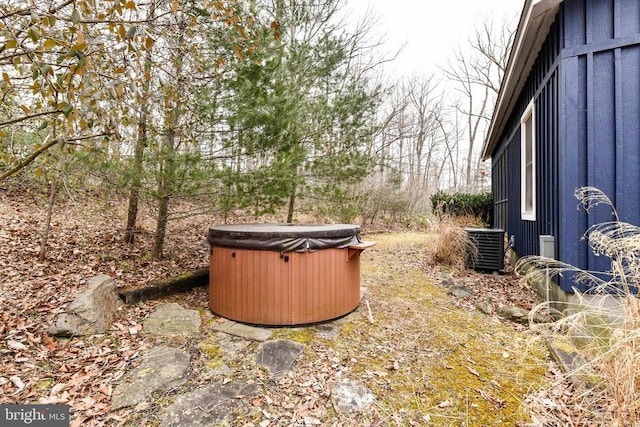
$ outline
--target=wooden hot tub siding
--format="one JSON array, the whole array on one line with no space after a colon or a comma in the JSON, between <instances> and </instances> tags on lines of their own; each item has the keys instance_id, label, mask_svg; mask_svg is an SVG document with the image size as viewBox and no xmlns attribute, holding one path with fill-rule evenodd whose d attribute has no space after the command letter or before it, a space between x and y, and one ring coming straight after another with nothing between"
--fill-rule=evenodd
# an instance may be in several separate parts
<instances>
[{"instance_id":1,"label":"wooden hot tub siding","mask_svg":"<svg viewBox=\"0 0 640 427\"><path fill-rule=\"evenodd\" d=\"M280 252L270 251L214 247L210 260L210 271L209 300L211 310L221 316L242 322L266 325L291 325L313 323L328 320L342 316L356 308L360 300L360 267L359 258L361 250L345 248L324 249L312 252L287 252L281 256Z\"/></svg>"}]
</instances>

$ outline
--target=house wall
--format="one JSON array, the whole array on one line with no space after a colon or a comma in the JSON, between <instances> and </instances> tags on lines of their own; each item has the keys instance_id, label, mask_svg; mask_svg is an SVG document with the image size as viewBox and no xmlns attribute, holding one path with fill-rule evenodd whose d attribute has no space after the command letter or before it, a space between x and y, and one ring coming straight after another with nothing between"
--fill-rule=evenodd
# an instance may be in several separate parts
<instances>
[{"instance_id":1,"label":"house wall","mask_svg":"<svg viewBox=\"0 0 640 427\"><path fill-rule=\"evenodd\" d=\"M584 211L575 209L577 202L573 194L575 189L582 186L594 186L605 192L614 202L623 221L640 224L640 3L636 0L566 0L563 5L564 17L564 46L560 68L561 80L561 120L564 124L560 136L560 160L564 167L560 168L561 205L558 253L561 260L582 268L605 272L611 265L605 257L595 257L581 238L590 225L613 220L610 209L599 207L587 215ZM568 291L569 282L562 285Z\"/></svg>"},{"instance_id":2,"label":"house wall","mask_svg":"<svg viewBox=\"0 0 640 427\"><path fill-rule=\"evenodd\" d=\"M559 84L558 68L562 41L562 28L557 18L541 50L505 129L500 143L492 156L492 189L494 196L494 226L504 229L507 234L514 237L515 249L519 256L539 254L539 236L543 234L557 235L559 218L558 195L558 174L557 170L558 154L559 108L558 100ZM526 221L521 219L521 188L520 183L521 141L520 118L533 97L535 101L536 165L536 221Z\"/></svg>"},{"instance_id":3,"label":"house wall","mask_svg":"<svg viewBox=\"0 0 640 427\"><path fill-rule=\"evenodd\" d=\"M599 206L588 215L579 206L573 191L586 185L600 188L614 201L622 220L640 225L640 2L636 0L564 0L537 58L492 158L495 225L515 237L515 250L519 256L539 254L539 236L546 233L555 236L557 258L580 268L601 271L609 270L610 264L606 258L593 255L583 237L589 226L612 219L611 211ZM536 153L537 157L536 198L537 217L535 222L520 220L520 118L533 96L536 101ZM562 289L570 292L576 284L566 276L557 281Z\"/></svg>"}]
</instances>

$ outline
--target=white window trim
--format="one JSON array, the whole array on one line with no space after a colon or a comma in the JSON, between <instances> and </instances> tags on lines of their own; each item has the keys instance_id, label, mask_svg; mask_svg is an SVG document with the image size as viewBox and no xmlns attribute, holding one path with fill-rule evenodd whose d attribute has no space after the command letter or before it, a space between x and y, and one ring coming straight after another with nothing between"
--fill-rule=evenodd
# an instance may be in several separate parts
<instances>
[{"instance_id":1,"label":"white window trim","mask_svg":"<svg viewBox=\"0 0 640 427\"><path fill-rule=\"evenodd\" d=\"M535 127L536 123L535 112L535 101L531 100L520 119L521 131L521 216L521 220L536 221L536 138ZM526 141L525 122L530 119L531 120L532 156L532 197L532 209L527 211L526 206Z\"/></svg>"}]
</instances>

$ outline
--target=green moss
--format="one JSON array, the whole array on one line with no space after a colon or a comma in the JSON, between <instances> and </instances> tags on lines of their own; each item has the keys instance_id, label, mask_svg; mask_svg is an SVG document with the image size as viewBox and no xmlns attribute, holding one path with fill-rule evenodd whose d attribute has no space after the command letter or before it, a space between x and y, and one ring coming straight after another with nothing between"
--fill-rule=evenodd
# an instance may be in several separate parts
<instances>
[{"instance_id":1,"label":"green moss","mask_svg":"<svg viewBox=\"0 0 640 427\"><path fill-rule=\"evenodd\" d=\"M315 340L316 338L316 332L314 328L310 327L302 327L298 328L284 328L274 331L273 336L274 339L285 339L297 342L297 343L306 344Z\"/></svg>"},{"instance_id":2,"label":"green moss","mask_svg":"<svg viewBox=\"0 0 640 427\"><path fill-rule=\"evenodd\" d=\"M55 384L55 380L51 378L47 378L40 381L36 384L35 389L39 391L49 390Z\"/></svg>"},{"instance_id":3,"label":"green moss","mask_svg":"<svg viewBox=\"0 0 640 427\"><path fill-rule=\"evenodd\" d=\"M419 249L426 244L415 236L409 238L410 244L391 235L385 235L388 241L378 245L378 252L372 252L371 266L364 269L363 276L376 285L369 285L364 298L369 301L374 323L369 323L366 315L354 316L353 321L341 325L341 335L333 344L339 360L345 365L352 376L360 380L378 396L380 413L395 415L392 420L405 424L424 424L426 414L437 425L512 425L527 420L521 409L524 398L533 389L541 388L545 383L546 353L541 342L530 343L523 335L488 316L456 307L443 289L434 285L428 274L420 267L425 253ZM402 258L404 267L395 271L388 260L389 256ZM387 243L395 246L383 250ZM367 236L373 241L379 236ZM367 310L361 305L359 311Z\"/></svg>"},{"instance_id":4,"label":"green moss","mask_svg":"<svg viewBox=\"0 0 640 427\"><path fill-rule=\"evenodd\" d=\"M355 334L355 326L353 322L349 322L342 324L340 327L340 336L344 338L350 338L354 336Z\"/></svg>"},{"instance_id":5,"label":"green moss","mask_svg":"<svg viewBox=\"0 0 640 427\"><path fill-rule=\"evenodd\" d=\"M220 347L216 344L209 342L205 341L198 344L198 349L203 353L208 356L210 360L205 364L211 369L215 369L220 367L224 365L224 361L223 359L224 353Z\"/></svg>"},{"instance_id":6,"label":"green moss","mask_svg":"<svg viewBox=\"0 0 640 427\"><path fill-rule=\"evenodd\" d=\"M153 372L153 369L151 368L144 368L136 373L137 376L139 377L143 377L148 375Z\"/></svg>"}]
</instances>

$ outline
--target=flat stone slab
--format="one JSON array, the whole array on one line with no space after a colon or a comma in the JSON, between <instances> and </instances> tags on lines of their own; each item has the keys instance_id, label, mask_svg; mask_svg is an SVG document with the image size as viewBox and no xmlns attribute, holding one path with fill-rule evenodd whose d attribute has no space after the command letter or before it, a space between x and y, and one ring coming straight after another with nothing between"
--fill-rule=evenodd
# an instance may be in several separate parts
<instances>
[{"instance_id":1,"label":"flat stone slab","mask_svg":"<svg viewBox=\"0 0 640 427\"><path fill-rule=\"evenodd\" d=\"M229 320L227 320L222 323L215 324L212 329L214 330L232 335L241 337L261 342L267 341L272 336L272 331L268 329L256 327L244 324Z\"/></svg>"},{"instance_id":2,"label":"flat stone slab","mask_svg":"<svg viewBox=\"0 0 640 427\"><path fill-rule=\"evenodd\" d=\"M187 379L187 372L190 362L190 355L176 348L165 346L160 346L149 350L141 356L141 362L139 366L122 377L114 392L111 405L112 410L135 405L145 400L155 391L171 389L184 383Z\"/></svg>"},{"instance_id":3,"label":"flat stone slab","mask_svg":"<svg viewBox=\"0 0 640 427\"><path fill-rule=\"evenodd\" d=\"M162 336L196 336L200 334L201 317L198 311L185 309L177 303L168 303L160 306L155 312L151 313L144 322L142 331L144 334Z\"/></svg>"},{"instance_id":4,"label":"flat stone slab","mask_svg":"<svg viewBox=\"0 0 640 427\"><path fill-rule=\"evenodd\" d=\"M218 336L215 342L227 355L233 356L246 349L250 345L249 341L238 336L218 332Z\"/></svg>"},{"instance_id":5,"label":"flat stone slab","mask_svg":"<svg viewBox=\"0 0 640 427\"><path fill-rule=\"evenodd\" d=\"M231 382L226 384L218 383L180 396L176 399L175 403L164 410L161 419L161 426L182 427L199 427L219 425L226 422L232 422L232 412L243 403L243 398L255 394L258 390L258 386L237 382Z\"/></svg>"},{"instance_id":6,"label":"flat stone slab","mask_svg":"<svg viewBox=\"0 0 640 427\"><path fill-rule=\"evenodd\" d=\"M340 327L335 324L322 324L324 325L319 325L315 327L318 337L326 339L330 339L332 340L338 338L340 333Z\"/></svg>"},{"instance_id":7,"label":"flat stone slab","mask_svg":"<svg viewBox=\"0 0 640 427\"><path fill-rule=\"evenodd\" d=\"M331 399L335 410L339 413L347 414L362 413L368 412L372 404L375 400L375 395L361 383L357 381L348 379L344 379L331 390Z\"/></svg>"},{"instance_id":8,"label":"flat stone slab","mask_svg":"<svg viewBox=\"0 0 640 427\"><path fill-rule=\"evenodd\" d=\"M275 340L273 341L268 341L260 345L255 358L255 362L263 366L268 370L270 379L277 380L285 376L293 367L297 359L302 353L305 345L288 340Z\"/></svg>"}]
</instances>

